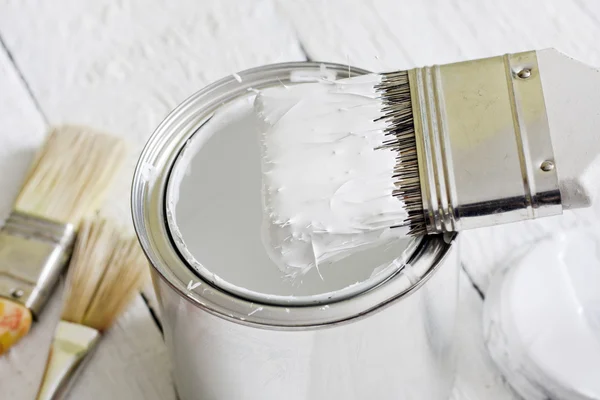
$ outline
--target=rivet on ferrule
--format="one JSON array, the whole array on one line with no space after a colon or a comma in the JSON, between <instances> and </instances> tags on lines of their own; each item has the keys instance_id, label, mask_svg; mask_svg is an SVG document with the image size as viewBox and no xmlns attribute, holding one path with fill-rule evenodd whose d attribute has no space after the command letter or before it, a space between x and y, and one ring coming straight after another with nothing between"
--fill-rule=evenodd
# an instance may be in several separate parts
<instances>
[{"instance_id":1,"label":"rivet on ferrule","mask_svg":"<svg viewBox=\"0 0 600 400\"><path fill-rule=\"evenodd\" d=\"M517 77L521 79L527 79L531 76L531 72L532 72L530 68L524 68L517 72Z\"/></svg>"},{"instance_id":2,"label":"rivet on ferrule","mask_svg":"<svg viewBox=\"0 0 600 400\"><path fill-rule=\"evenodd\" d=\"M541 164L540 169L543 171L548 172L553 170L555 166L553 162L549 160L546 160Z\"/></svg>"}]
</instances>

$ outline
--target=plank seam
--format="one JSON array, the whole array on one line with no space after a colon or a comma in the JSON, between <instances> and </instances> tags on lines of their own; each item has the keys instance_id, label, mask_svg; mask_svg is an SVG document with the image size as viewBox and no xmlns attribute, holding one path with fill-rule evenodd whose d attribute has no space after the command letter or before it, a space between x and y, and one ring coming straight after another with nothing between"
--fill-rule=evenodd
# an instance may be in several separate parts
<instances>
[{"instance_id":1,"label":"plank seam","mask_svg":"<svg viewBox=\"0 0 600 400\"><path fill-rule=\"evenodd\" d=\"M474 280L471 276L464 262L461 262L461 268L465 274L472 286L478 294L481 299L483 300L485 299L485 295L482 289L476 284Z\"/></svg>"},{"instance_id":2,"label":"plank seam","mask_svg":"<svg viewBox=\"0 0 600 400\"><path fill-rule=\"evenodd\" d=\"M159 330L162 336L163 335L164 336L163 328L161 323L156 313L150 303L146 295L142 292L140 292L141 297L149 311L152 318L155 324Z\"/></svg>"},{"instance_id":3,"label":"plank seam","mask_svg":"<svg viewBox=\"0 0 600 400\"><path fill-rule=\"evenodd\" d=\"M41 116L46 126L50 125L48 119L42 109L40 104L38 100L34 94L29 84L21 70L16 62L12 53L6 44L1 34L0 35L0 45L5 51L10 62L17 73L36 109Z\"/></svg>"}]
</instances>

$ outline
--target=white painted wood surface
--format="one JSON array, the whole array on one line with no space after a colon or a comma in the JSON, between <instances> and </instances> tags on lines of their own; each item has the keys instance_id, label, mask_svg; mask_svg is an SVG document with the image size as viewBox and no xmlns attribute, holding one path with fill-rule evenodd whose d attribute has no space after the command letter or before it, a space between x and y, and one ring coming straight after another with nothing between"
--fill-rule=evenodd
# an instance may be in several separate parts
<instances>
[{"instance_id":1,"label":"white painted wood surface","mask_svg":"<svg viewBox=\"0 0 600 400\"><path fill-rule=\"evenodd\" d=\"M396 0L258 0L254 1L214 0L195 1L143 0L102 0L86 1L0 0L0 129L0 218L7 216L34 149L41 141L48 123L84 123L128 138L133 151L126 169L103 213L124 221L129 219L128 205L129 181L137 155L157 123L179 102L208 83L238 70L273 62L309 59L346 63L374 70L400 69L537 48L554 47L592 65L600 66L600 2L593 0L507 0L400 1ZM482 298L473 285L485 293L491 272L526 244L559 228L576 226L597 215L596 209L555 218L464 233L460 253L465 270L461 278L461 310L458 323L458 372L453 398L467 400L514 398L486 354L481 333ZM71 393L70 399L175 399L166 352L158 328L141 296L106 337ZM0 360L0 398L21 400L33 398L60 303L58 292L29 337ZM150 287L144 292L152 305L155 301Z\"/></svg>"}]
</instances>

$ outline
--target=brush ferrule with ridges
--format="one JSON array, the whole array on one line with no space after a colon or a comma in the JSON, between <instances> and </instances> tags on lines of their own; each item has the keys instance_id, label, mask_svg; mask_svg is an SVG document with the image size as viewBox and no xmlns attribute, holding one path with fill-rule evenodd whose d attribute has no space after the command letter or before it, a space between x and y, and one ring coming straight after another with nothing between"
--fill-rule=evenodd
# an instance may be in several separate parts
<instances>
[{"instance_id":1,"label":"brush ferrule with ridges","mask_svg":"<svg viewBox=\"0 0 600 400\"><path fill-rule=\"evenodd\" d=\"M13 210L0 232L0 297L4 297L22 304L30 310L35 317L40 313L70 256L75 235L74 225L59 223L38 217L19 212Z\"/></svg>"},{"instance_id":2,"label":"brush ferrule with ridges","mask_svg":"<svg viewBox=\"0 0 600 400\"><path fill-rule=\"evenodd\" d=\"M478 60L410 70L409 77L425 223L428 233L456 231L560 214L562 210L558 179L536 52L526 52Z\"/></svg>"}]
</instances>

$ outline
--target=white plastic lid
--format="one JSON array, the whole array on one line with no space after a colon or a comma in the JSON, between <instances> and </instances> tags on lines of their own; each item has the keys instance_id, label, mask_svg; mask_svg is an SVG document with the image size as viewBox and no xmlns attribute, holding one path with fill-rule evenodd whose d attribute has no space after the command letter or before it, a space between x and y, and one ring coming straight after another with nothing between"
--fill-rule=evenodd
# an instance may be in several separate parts
<instances>
[{"instance_id":1,"label":"white plastic lid","mask_svg":"<svg viewBox=\"0 0 600 400\"><path fill-rule=\"evenodd\" d=\"M506 267L495 276L486 297L484 312L484 332L490 354L513 388L526 399L600 399L600 241L589 231L582 229L562 233L551 239L540 241L522 258L515 264Z\"/></svg>"}]
</instances>

